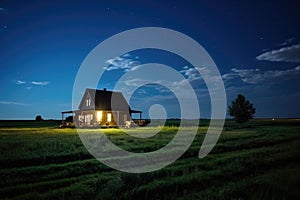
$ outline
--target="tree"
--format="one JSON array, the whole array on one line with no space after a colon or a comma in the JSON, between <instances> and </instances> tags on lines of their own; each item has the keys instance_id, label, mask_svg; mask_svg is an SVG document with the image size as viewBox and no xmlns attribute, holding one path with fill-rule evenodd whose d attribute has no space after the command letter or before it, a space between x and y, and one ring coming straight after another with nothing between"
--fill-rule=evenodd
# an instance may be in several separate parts
<instances>
[{"instance_id":1,"label":"tree","mask_svg":"<svg viewBox=\"0 0 300 200\"><path fill-rule=\"evenodd\" d=\"M238 94L238 95L234 102L233 100L231 106L229 106L229 112L230 116L233 116L236 122L241 124L253 118L256 111L256 110L253 106L253 104L248 101L250 100L246 100L246 99L242 94Z\"/></svg>"},{"instance_id":2,"label":"tree","mask_svg":"<svg viewBox=\"0 0 300 200\"><path fill-rule=\"evenodd\" d=\"M41 115L37 115L35 118L36 121L42 121L43 119Z\"/></svg>"}]
</instances>

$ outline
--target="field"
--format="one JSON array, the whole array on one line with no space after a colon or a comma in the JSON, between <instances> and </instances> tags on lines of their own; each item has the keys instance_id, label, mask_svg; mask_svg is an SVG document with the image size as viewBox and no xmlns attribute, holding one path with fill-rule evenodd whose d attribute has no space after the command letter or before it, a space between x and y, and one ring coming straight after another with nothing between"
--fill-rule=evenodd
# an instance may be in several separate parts
<instances>
[{"instance_id":1,"label":"field","mask_svg":"<svg viewBox=\"0 0 300 200\"><path fill-rule=\"evenodd\" d=\"M237 127L233 121L227 121L221 136L217 144L209 155L202 159L198 159L198 152L207 129L208 121L204 121L198 129L198 133L191 147L177 161L162 169L154 172L139 174L133 174L116 171L104 165L91 156L84 147L75 129L58 129L56 121L44 122L0 122L0 199L7 199L299 199L300 174L300 120L279 120L254 120L243 127ZM135 152L152 151L162 147L176 134L177 127L169 124L160 131L155 137L146 139L142 142L138 139L134 139L125 135L118 129L110 129L104 130L113 142L127 150ZM150 131L158 127L146 127L138 131ZM132 129L128 131L136 131L139 129Z\"/></svg>"}]
</instances>

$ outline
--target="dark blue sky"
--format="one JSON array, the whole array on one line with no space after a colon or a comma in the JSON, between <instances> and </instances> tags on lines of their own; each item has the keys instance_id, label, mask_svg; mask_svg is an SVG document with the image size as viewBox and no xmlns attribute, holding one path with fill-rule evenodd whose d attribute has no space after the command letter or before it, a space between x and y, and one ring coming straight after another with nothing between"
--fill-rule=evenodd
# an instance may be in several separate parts
<instances>
[{"instance_id":1,"label":"dark blue sky","mask_svg":"<svg viewBox=\"0 0 300 200\"><path fill-rule=\"evenodd\" d=\"M229 1L220 2L216 1L132 1L128 2L116 1L10 1L0 1L0 77L0 119L33 119L38 113L47 119L52 118L56 119L60 118L60 111L71 110L73 84L78 70L83 60L92 49L102 41L120 32L133 28L154 26L177 30L193 38L205 48L217 65L225 83L228 105L240 92L253 102L257 110L256 117L300 117L300 27L300 10L297 1ZM140 63L158 62L170 65L184 75L192 84L198 94L201 110L201 117L210 117L210 103L205 86L200 79L194 79L198 74L191 70L189 64L173 55L165 55L164 51L141 51L131 52L127 55L111 59L105 82L99 84L99 88L105 87L112 89L118 76ZM178 111L178 104L169 91L154 87L142 87L135 95L131 102L133 108L143 110L146 117L150 105L154 103L165 105L169 117L180 117ZM151 97L141 103L144 94Z\"/></svg>"}]
</instances>

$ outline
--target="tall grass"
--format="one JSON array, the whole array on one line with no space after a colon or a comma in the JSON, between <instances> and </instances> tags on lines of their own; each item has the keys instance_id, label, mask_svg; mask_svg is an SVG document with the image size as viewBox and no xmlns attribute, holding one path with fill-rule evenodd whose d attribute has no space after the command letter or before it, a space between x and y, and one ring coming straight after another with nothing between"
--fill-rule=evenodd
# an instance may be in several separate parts
<instances>
[{"instance_id":1,"label":"tall grass","mask_svg":"<svg viewBox=\"0 0 300 200\"><path fill-rule=\"evenodd\" d=\"M196 137L190 148L175 162L163 169L154 172L138 174L123 173L112 169L102 164L91 156L82 144L78 135L76 129L60 129L52 127L33 128L9 127L0 127L0 199L299 199L298 187L300 182L299 172L300 168L299 156L300 134L300 125L295 122L256 121L241 129L233 128L225 129L213 151L206 158L198 159L198 153L208 126L200 126ZM107 129L103 130L113 142L125 149L136 152L153 151L167 144L175 136L177 129L176 125L168 127L147 127L140 129L125 130L134 135L137 131L142 131L146 134L160 129L158 134L150 138L142 139L129 136L121 129ZM233 122L227 122L226 127L234 126ZM100 130L88 130L95 133Z\"/></svg>"}]
</instances>

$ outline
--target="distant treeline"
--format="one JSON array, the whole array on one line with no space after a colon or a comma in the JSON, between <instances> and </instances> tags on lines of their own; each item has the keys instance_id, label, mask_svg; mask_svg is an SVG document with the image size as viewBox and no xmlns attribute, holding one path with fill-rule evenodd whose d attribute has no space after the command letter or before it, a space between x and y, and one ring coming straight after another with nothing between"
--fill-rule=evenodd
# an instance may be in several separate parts
<instances>
[{"instance_id":1,"label":"distant treeline","mask_svg":"<svg viewBox=\"0 0 300 200\"><path fill-rule=\"evenodd\" d=\"M22 127L26 128L43 127L58 127L60 123L61 125L61 120L44 120L40 121L32 120L0 120L0 127Z\"/></svg>"}]
</instances>

